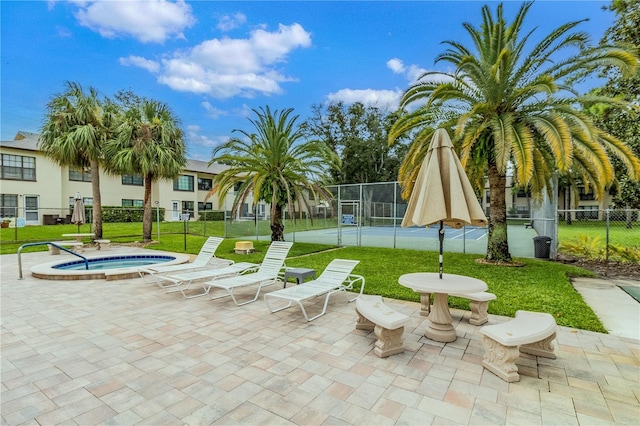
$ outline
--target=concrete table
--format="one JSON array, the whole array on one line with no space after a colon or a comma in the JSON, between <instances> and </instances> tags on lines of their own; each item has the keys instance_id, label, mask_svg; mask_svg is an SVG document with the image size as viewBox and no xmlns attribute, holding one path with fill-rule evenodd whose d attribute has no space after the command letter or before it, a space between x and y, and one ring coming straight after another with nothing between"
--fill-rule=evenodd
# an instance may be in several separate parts
<instances>
[{"instance_id":1,"label":"concrete table","mask_svg":"<svg viewBox=\"0 0 640 426\"><path fill-rule=\"evenodd\" d=\"M479 279L470 277L452 274L444 274L441 280L438 273L412 273L403 275L399 279L399 283L404 286L413 289L415 292L423 294L434 293L434 304L428 317L429 323L424 334L427 338L440 342L451 342L455 341L457 337L452 322L447 299L449 293L456 294L474 293L487 290L487 284ZM424 301L424 297L420 298Z\"/></svg>"},{"instance_id":2,"label":"concrete table","mask_svg":"<svg viewBox=\"0 0 640 426\"><path fill-rule=\"evenodd\" d=\"M287 282L288 277L295 278L298 285L304 282L305 279L310 277L314 279L316 272L314 269L302 268L291 268L285 270L283 279L284 283L284 288L286 288Z\"/></svg>"}]
</instances>

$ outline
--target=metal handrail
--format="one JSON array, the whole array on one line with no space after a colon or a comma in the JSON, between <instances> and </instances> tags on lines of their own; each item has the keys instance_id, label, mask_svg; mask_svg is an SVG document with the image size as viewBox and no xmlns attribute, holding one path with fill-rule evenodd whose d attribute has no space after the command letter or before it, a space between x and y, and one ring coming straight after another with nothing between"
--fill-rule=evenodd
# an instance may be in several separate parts
<instances>
[{"instance_id":1,"label":"metal handrail","mask_svg":"<svg viewBox=\"0 0 640 426\"><path fill-rule=\"evenodd\" d=\"M43 245L51 245L55 247L78 257L84 260L85 265L85 269L88 271L89 267L87 258L81 255L63 247L53 242L38 242L36 243L29 243L21 245L18 249L17 253L18 257L19 279L23 279L21 257L21 252L24 247Z\"/></svg>"}]
</instances>

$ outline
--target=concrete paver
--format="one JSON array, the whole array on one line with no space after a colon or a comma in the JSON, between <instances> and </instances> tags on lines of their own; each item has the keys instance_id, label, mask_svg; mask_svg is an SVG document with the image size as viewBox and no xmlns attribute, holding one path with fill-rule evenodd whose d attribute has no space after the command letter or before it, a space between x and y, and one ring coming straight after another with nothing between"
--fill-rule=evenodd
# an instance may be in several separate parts
<instances>
[{"instance_id":1,"label":"concrete paver","mask_svg":"<svg viewBox=\"0 0 640 426\"><path fill-rule=\"evenodd\" d=\"M519 383L506 383L482 368L481 328L468 325L468 311L452 310L458 341L444 345L422 337L427 319L419 315L419 303L386 300L389 305L411 316L404 334L406 352L382 360L373 354L374 333L355 329L355 308L341 297L332 298L327 314L308 324L294 307L272 315L262 300L238 308L231 300L211 300L205 297L187 300L176 294L166 294L154 284L138 279L121 280L47 281L30 277L29 266L51 260L46 253L23 253L24 280L18 280L16 255L1 256L1 402L2 424L242 424L388 424L393 425L434 424L636 424L640 414L640 341L623 333L604 334L559 327L555 360L521 356L518 363L522 377ZM507 320L503 317L490 315L490 324Z\"/></svg>"}]
</instances>

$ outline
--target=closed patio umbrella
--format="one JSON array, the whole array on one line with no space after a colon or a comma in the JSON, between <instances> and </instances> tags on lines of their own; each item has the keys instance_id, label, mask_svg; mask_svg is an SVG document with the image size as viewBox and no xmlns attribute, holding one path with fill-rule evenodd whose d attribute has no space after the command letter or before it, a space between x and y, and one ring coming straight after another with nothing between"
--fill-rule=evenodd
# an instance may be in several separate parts
<instances>
[{"instance_id":1,"label":"closed patio umbrella","mask_svg":"<svg viewBox=\"0 0 640 426\"><path fill-rule=\"evenodd\" d=\"M416 226L428 226L436 223L440 224L439 235L439 277L442 278L443 260L444 224L457 229L467 224L477 226L486 226L488 222L465 172L455 152L447 131L443 129L436 129L424 160L419 171L401 226L405 227Z\"/></svg>"},{"instance_id":2,"label":"closed patio umbrella","mask_svg":"<svg viewBox=\"0 0 640 426\"><path fill-rule=\"evenodd\" d=\"M72 223L76 223L78 227L78 234L80 231L80 225L85 223L85 209L82 196L78 191L74 198L75 200L71 220Z\"/></svg>"}]
</instances>

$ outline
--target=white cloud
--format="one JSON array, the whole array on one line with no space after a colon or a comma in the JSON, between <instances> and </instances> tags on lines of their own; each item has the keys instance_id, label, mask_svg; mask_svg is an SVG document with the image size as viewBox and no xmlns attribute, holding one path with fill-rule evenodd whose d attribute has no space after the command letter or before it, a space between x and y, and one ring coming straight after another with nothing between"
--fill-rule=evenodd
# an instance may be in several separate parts
<instances>
[{"instance_id":1,"label":"white cloud","mask_svg":"<svg viewBox=\"0 0 640 426\"><path fill-rule=\"evenodd\" d=\"M97 1L77 2L78 11L74 14L81 25L85 26L99 33L104 37L111 38L126 36L132 37L144 43L151 42L161 43L171 37L184 38L182 31L186 28L191 27L196 21L191 8L184 0L178 0L174 2L166 0L127 0L125 1Z\"/></svg>"},{"instance_id":2,"label":"white cloud","mask_svg":"<svg viewBox=\"0 0 640 426\"><path fill-rule=\"evenodd\" d=\"M309 47L311 43L311 36L300 24L284 25L280 24L277 31L269 32L263 29L254 30L247 39L233 39L227 37L205 41L188 50L177 51L162 60L158 78L159 82L179 91L208 94L215 98L227 98L235 96L253 97L258 93L265 95L277 94L282 91L279 83L296 80L284 75L276 66L285 61L287 57L294 49Z\"/></svg>"},{"instance_id":3,"label":"white cloud","mask_svg":"<svg viewBox=\"0 0 640 426\"><path fill-rule=\"evenodd\" d=\"M245 15L239 12L233 15L225 15L220 18L216 27L220 30L226 32L237 28L241 26L245 23L247 19Z\"/></svg>"},{"instance_id":4,"label":"white cloud","mask_svg":"<svg viewBox=\"0 0 640 426\"><path fill-rule=\"evenodd\" d=\"M124 66L136 66L147 70L152 73L157 73L160 66L158 62L146 59L142 57L132 55L126 58L123 57L119 58L119 63Z\"/></svg>"},{"instance_id":5,"label":"white cloud","mask_svg":"<svg viewBox=\"0 0 640 426\"><path fill-rule=\"evenodd\" d=\"M401 59L395 58L391 58L386 64L389 69L391 69L394 74L402 74L412 84L418 81L421 75L428 71L427 70L418 66L418 65L413 64L407 67Z\"/></svg>"},{"instance_id":6,"label":"white cloud","mask_svg":"<svg viewBox=\"0 0 640 426\"><path fill-rule=\"evenodd\" d=\"M407 67L401 59L393 58L388 60L386 64L389 69L395 74L401 74L412 84L417 83L421 76L430 71L414 64ZM437 74L430 74L427 78L429 81L444 82L452 81L451 77L444 74L435 73Z\"/></svg>"},{"instance_id":7,"label":"white cloud","mask_svg":"<svg viewBox=\"0 0 640 426\"><path fill-rule=\"evenodd\" d=\"M229 137L225 135L221 136L215 136L213 137L207 136L201 133L202 129L196 125L188 125L187 128L185 138L187 144L197 146L197 147L214 148L228 141Z\"/></svg>"},{"instance_id":8,"label":"white cloud","mask_svg":"<svg viewBox=\"0 0 640 426\"><path fill-rule=\"evenodd\" d=\"M403 73L405 69L403 62L403 61L397 58L393 58L388 61L387 62L387 67L391 69L394 73L399 74Z\"/></svg>"},{"instance_id":9,"label":"white cloud","mask_svg":"<svg viewBox=\"0 0 640 426\"><path fill-rule=\"evenodd\" d=\"M342 89L337 92L327 95L328 102L342 102L346 104L351 104L357 102L363 103L366 106L376 106L382 108L397 109L402 93L400 90L385 90L363 89Z\"/></svg>"},{"instance_id":10,"label":"white cloud","mask_svg":"<svg viewBox=\"0 0 640 426\"><path fill-rule=\"evenodd\" d=\"M206 101L205 101L201 103L201 106L206 110L207 114L210 118L217 119L221 117L222 116L227 116L228 112L215 107L208 102Z\"/></svg>"}]
</instances>

